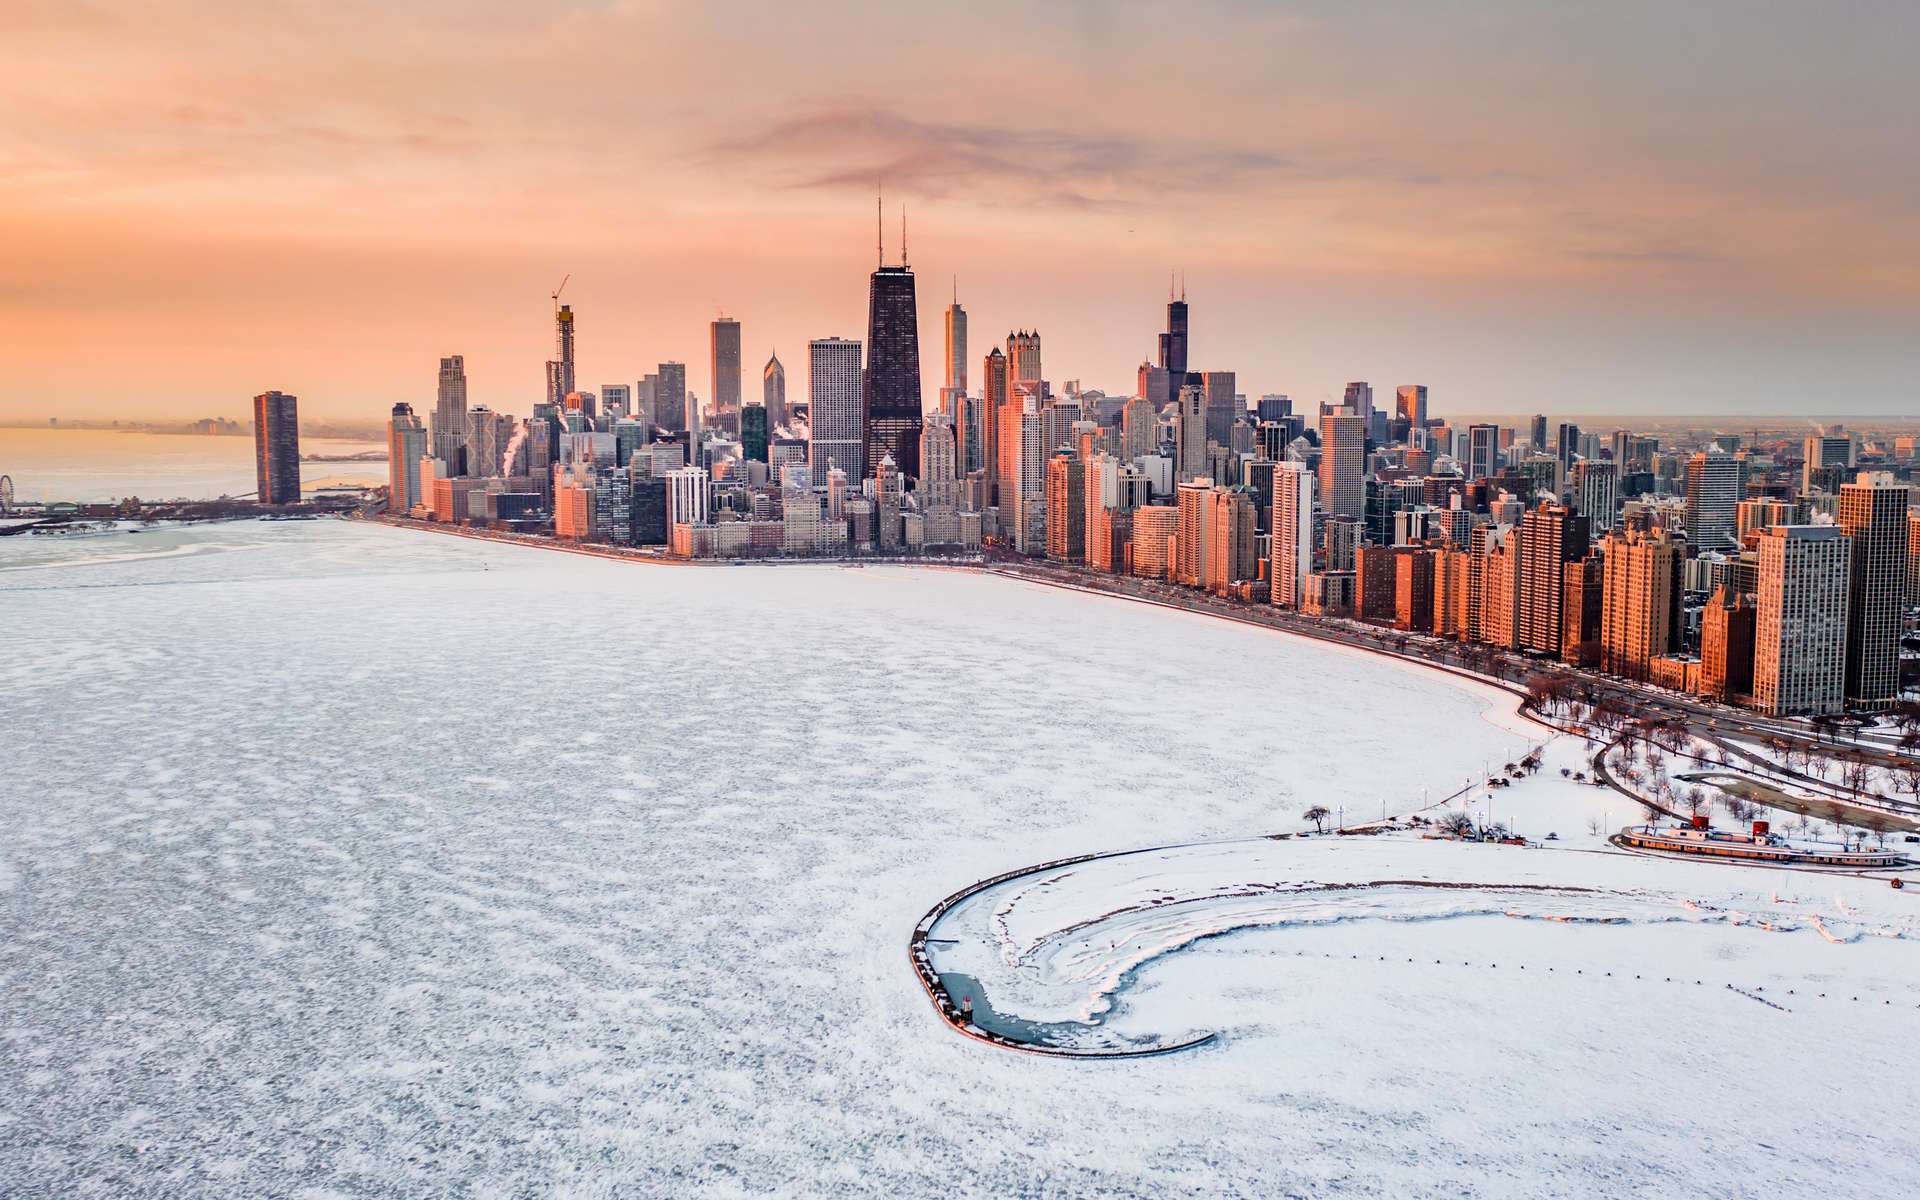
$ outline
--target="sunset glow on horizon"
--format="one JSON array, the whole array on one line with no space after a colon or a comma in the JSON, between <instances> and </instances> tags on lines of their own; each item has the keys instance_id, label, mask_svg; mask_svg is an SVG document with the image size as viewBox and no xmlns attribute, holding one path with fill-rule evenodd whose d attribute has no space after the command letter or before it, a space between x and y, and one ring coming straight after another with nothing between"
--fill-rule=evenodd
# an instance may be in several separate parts
<instances>
[{"instance_id":1,"label":"sunset glow on horizon","mask_svg":"<svg viewBox=\"0 0 1920 1200\"><path fill-rule=\"evenodd\" d=\"M135 6L8 0L0 8L0 417L240 416L260 390L297 392L306 420L359 419L432 396L437 355L465 354L475 402L524 415L542 395L552 291L564 275L578 320L581 387L628 381L673 358L707 399L706 324L721 310L742 320L749 379L775 349L797 371L808 338L862 335L876 183L886 191L888 256L899 253L899 204L906 204L928 403L939 385L940 309L955 286L972 316L975 359L1009 328L1041 329L1049 378L1124 392L1152 348L1171 271L1186 273L1196 367L1236 370L1243 391L1325 400L1349 379L1428 384L1451 412L1905 413L1917 410L1914 318L1920 310L1920 111L1907 58L1920 39L1920 8L1721 4L1591 8L1292 5L1107 3L860 6L450 3L227 6L190 0Z\"/></svg>"}]
</instances>

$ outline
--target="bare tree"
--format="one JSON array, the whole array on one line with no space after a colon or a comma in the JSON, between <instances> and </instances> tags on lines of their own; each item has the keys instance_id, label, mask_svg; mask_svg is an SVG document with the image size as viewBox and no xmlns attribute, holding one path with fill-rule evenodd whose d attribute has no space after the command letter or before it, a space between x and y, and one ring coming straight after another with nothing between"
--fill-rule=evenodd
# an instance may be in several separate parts
<instances>
[{"instance_id":1,"label":"bare tree","mask_svg":"<svg viewBox=\"0 0 1920 1200\"><path fill-rule=\"evenodd\" d=\"M1305 810L1303 814L1304 818L1313 822L1318 832L1324 832L1324 822L1331 814L1329 809L1322 805L1316 804Z\"/></svg>"}]
</instances>

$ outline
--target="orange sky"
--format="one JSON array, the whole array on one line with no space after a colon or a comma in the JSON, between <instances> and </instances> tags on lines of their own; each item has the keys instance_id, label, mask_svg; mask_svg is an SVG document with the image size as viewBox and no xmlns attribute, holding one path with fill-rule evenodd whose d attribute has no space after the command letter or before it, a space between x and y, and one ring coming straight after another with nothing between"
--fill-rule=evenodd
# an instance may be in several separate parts
<instances>
[{"instance_id":1,"label":"orange sky","mask_svg":"<svg viewBox=\"0 0 1920 1200\"><path fill-rule=\"evenodd\" d=\"M1153 346L1169 268L1187 271L1195 367L1238 370L1243 390L1322 399L1350 378L1430 384L1435 411L1914 413L1920 303L1920 108L1905 57L1920 40L1920 6L1858 5L1842 20L1807 4L1473 6L1213 3L920 6L514 2L307 5L0 0L0 416L234 415L268 386L299 393L308 416L377 419L395 399L430 402L437 355L465 353L476 400L523 414L542 393L550 289L571 271L582 386L633 380L663 358L681 358L706 396L706 322L722 308L743 321L750 372L777 346L801 388L806 338L864 334L864 274L873 259L872 181L909 206L929 392L938 385L940 307L957 273L979 353L1014 325L1043 331L1049 377L1120 389Z\"/></svg>"}]
</instances>

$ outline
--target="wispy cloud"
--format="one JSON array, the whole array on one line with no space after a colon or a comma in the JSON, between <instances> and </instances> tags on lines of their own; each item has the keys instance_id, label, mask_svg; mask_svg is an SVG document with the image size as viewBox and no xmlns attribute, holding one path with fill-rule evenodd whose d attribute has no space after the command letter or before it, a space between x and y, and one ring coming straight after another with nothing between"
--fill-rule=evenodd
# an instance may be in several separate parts
<instances>
[{"instance_id":1,"label":"wispy cloud","mask_svg":"<svg viewBox=\"0 0 1920 1200\"><path fill-rule=\"evenodd\" d=\"M1070 207L1125 207L1150 194L1222 188L1301 171L1298 163L1287 156L1258 150L1165 144L1141 138L1048 129L923 121L876 109L849 106L776 121L757 132L709 143L695 156L705 164L732 167L768 176L781 185L807 189L868 189L879 179L891 189L934 196L974 193L985 198Z\"/></svg>"}]
</instances>

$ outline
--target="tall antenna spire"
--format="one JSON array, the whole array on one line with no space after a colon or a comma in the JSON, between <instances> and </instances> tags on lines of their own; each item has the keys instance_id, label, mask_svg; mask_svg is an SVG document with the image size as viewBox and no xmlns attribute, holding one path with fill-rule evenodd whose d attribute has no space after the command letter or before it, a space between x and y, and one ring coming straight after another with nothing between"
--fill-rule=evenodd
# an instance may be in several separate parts
<instances>
[{"instance_id":1,"label":"tall antenna spire","mask_svg":"<svg viewBox=\"0 0 1920 1200\"><path fill-rule=\"evenodd\" d=\"M1175 277L1175 273L1170 270L1169 275L1169 301L1172 302L1175 298L1175 287L1174 283Z\"/></svg>"},{"instance_id":2,"label":"tall antenna spire","mask_svg":"<svg viewBox=\"0 0 1920 1200\"><path fill-rule=\"evenodd\" d=\"M957 273L953 277L953 293L952 300L953 304L957 306Z\"/></svg>"},{"instance_id":3,"label":"tall antenna spire","mask_svg":"<svg viewBox=\"0 0 1920 1200\"><path fill-rule=\"evenodd\" d=\"M903 268L908 265L907 248L907 230L906 205L903 201L902 210L902 237L901 242L902 260L901 264Z\"/></svg>"},{"instance_id":4,"label":"tall antenna spire","mask_svg":"<svg viewBox=\"0 0 1920 1200\"><path fill-rule=\"evenodd\" d=\"M1184 276L1184 269L1180 273L1180 300L1185 303L1186 297L1186 290Z\"/></svg>"},{"instance_id":5,"label":"tall antenna spire","mask_svg":"<svg viewBox=\"0 0 1920 1200\"><path fill-rule=\"evenodd\" d=\"M876 185L876 226L877 266L884 266L884 239L882 195L881 184L877 180Z\"/></svg>"}]
</instances>

